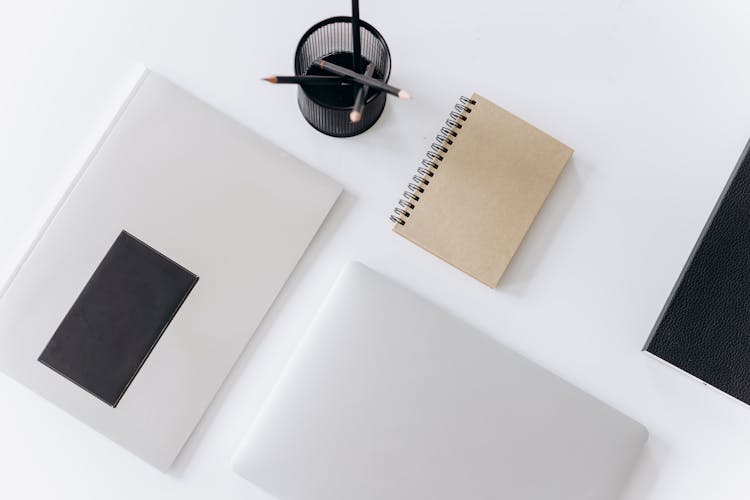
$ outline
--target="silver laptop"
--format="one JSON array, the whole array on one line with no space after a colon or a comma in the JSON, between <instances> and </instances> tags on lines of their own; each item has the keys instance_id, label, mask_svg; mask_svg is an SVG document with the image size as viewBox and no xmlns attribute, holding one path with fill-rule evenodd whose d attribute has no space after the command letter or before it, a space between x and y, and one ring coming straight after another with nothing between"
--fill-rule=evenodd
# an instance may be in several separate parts
<instances>
[{"instance_id":1,"label":"silver laptop","mask_svg":"<svg viewBox=\"0 0 750 500\"><path fill-rule=\"evenodd\" d=\"M235 471L280 500L499 500L606 500L618 498L648 436L645 427L506 348L402 286L360 264L347 265L233 459Z\"/></svg>"}]
</instances>

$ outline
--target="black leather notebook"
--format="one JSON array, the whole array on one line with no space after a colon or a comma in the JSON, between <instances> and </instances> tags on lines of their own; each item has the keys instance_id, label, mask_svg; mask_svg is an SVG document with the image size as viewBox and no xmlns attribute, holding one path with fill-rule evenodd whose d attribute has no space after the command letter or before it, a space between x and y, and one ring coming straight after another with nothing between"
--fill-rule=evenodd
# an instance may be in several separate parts
<instances>
[{"instance_id":1,"label":"black leather notebook","mask_svg":"<svg viewBox=\"0 0 750 500\"><path fill-rule=\"evenodd\" d=\"M123 230L97 268L64 318L40 356L39 361L115 408L186 298L198 280L197 276Z\"/></svg>"},{"instance_id":2,"label":"black leather notebook","mask_svg":"<svg viewBox=\"0 0 750 500\"><path fill-rule=\"evenodd\" d=\"M743 402L750 404L750 143L748 143L671 294L645 346L646 350Z\"/></svg>"}]
</instances>

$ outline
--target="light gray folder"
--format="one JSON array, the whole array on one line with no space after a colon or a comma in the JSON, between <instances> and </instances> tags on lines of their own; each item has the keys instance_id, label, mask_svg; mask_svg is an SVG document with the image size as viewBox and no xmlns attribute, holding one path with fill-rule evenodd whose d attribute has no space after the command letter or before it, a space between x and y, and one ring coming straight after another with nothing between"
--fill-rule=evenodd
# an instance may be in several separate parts
<instances>
[{"instance_id":1,"label":"light gray folder","mask_svg":"<svg viewBox=\"0 0 750 500\"><path fill-rule=\"evenodd\" d=\"M336 183L158 75L145 72L36 243L5 290L0 302L0 369L98 431L159 468L170 466L342 190ZM200 277L114 409L36 360L121 231L125 230Z\"/></svg>"}]
</instances>

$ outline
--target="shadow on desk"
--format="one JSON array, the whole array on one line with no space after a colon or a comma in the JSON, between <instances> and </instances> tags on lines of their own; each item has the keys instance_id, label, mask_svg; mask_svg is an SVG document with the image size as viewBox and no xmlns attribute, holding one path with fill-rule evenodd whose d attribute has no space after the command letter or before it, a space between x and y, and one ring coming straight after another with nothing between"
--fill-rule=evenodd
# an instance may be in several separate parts
<instances>
[{"instance_id":1,"label":"shadow on desk","mask_svg":"<svg viewBox=\"0 0 750 500\"><path fill-rule=\"evenodd\" d=\"M651 435L644 448L643 452L630 480L619 500L646 500L650 498L649 494L652 490L661 469L669 453L666 443Z\"/></svg>"},{"instance_id":2,"label":"shadow on desk","mask_svg":"<svg viewBox=\"0 0 750 500\"><path fill-rule=\"evenodd\" d=\"M282 313L298 285L315 265L321 255L345 218L351 211L356 199L353 195L344 190L336 202L303 255L292 272L263 319L240 355L209 406L168 472L175 477L182 477L187 470L206 433L210 430L237 379L245 370L262 344L274 322ZM231 454L249 426L249 421L242 422L243 428L231 446ZM247 403L255 403L253 416L264 401L262 399ZM230 456L226 455L226 463L228 469ZM300 337L305 332L300 332Z\"/></svg>"},{"instance_id":3,"label":"shadow on desk","mask_svg":"<svg viewBox=\"0 0 750 500\"><path fill-rule=\"evenodd\" d=\"M591 166L578 159L574 155L562 172L551 192L510 263L498 286L497 290L515 295L522 295L525 288L539 270L539 265L547 252L551 250L552 244L576 201L586 178L592 170Z\"/></svg>"}]
</instances>

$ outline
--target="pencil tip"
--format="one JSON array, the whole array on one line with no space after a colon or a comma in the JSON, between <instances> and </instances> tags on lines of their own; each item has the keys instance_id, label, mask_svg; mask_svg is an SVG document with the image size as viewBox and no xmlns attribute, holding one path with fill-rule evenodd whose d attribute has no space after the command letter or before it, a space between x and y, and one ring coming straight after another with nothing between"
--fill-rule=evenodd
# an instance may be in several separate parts
<instances>
[{"instance_id":1,"label":"pencil tip","mask_svg":"<svg viewBox=\"0 0 750 500\"><path fill-rule=\"evenodd\" d=\"M357 111L351 111L350 114L350 119L352 123L356 123L360 121L362 117L361 113Z\"/></svg>"},{"instance_id":2,"label":"pencil tip","mask_svg":"<svg viewBox=\"0 0 750 500\"><path fill-rule=\"evenodd\" d=\"M399 90L398 95L399 98L402 99L410 99L411 97L409 93L404 90Z\"/></svg>"},{"instance_id":3,"label":"pencil tip","mask_svg":"<svg viewBox=\"0 0 750 500\"><path fill-rule=\"evenodd\" d=\"M271 83L278 83L278 77L274 76L270 76L272 77L266 77L261 79Z\"/></svg>"}]
</instances>

